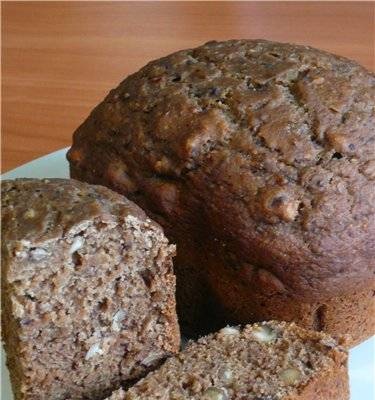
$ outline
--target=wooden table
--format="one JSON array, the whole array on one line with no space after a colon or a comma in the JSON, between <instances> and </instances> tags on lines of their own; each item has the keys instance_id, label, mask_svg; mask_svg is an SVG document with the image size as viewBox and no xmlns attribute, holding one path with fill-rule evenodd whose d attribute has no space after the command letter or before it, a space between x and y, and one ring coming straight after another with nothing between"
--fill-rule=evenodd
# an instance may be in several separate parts
<instances>
[{"instance_id":1,"label":"wooden table","mask_svg":"<svg viewBox=\"0 0 375 400\"><path fill-rule=\"evenodd\" d=\"M3 97L2 122L2 168L6 171L51 151L70 145L72 133L107 92L128 74L135 71L149 61L179 49L195 46L212 39L245 38L262 38L308 44L355 59L370 69L374 69L374 3L348 2L331 3L309 2L276 3L270 2L194 2L137 3L117 2L2 2L3 51L2 56Z\"/></svg>"}]
</instances>

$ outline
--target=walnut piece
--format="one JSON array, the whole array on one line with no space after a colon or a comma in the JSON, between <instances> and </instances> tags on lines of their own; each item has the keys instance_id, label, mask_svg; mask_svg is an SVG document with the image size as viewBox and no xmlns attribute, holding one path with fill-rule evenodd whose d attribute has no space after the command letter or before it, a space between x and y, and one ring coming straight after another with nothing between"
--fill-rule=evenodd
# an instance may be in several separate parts
<instances>
[{"instance_id":1,"label":"walnut piece","mask_svg":"<svg viewBox=\"0 0 375 400\"><path fill-rule=\"evenodd\" d=\"M254 328L252 332L254 337L259 341L262 342L266 343L274 341L277 337L277 333L267 325L262 325Z\"/></svg>"},{"instance_id":2,"label":"walnut piece","mask_svg":"<svg viewBox=\"0 0 375 400\"><path fill-rule=\"evenodd\" d=\"M234 327L227 326L227 327L221 329L219 333L224 336L239 335L239 333L240 333L238 328Z\"/></svg>"},{"instance_id":3,"label":"walnut piece","mask_svg":"<svg viewBox=\"0 0 375 400\"><path fill-rule=\"evenodd\" d=\"M228 397L225 390L223 389L218 388L214 387L209 387L211 388L206 389L203 394L201 399L204 400L226 400L229 398Z\"/></svg>"},{"instance_id":4,"label":"walnut piece","mask_svg":"<svg viewBox=\"0 0 375 400\"><path fill-rule=\"evenodd\" d=\"M301 378L301 374L300 371L295 368L289 368L284 370L280 373L280 377L283 383L287 385L293 385L297 383L300 379Z\"/></svg>"}]
</instances>

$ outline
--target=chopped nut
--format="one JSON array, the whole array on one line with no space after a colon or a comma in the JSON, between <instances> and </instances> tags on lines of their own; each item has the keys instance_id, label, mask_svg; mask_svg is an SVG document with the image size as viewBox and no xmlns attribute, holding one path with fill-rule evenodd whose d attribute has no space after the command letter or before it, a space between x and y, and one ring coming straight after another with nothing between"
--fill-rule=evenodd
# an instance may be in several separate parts
<instances>
[{"instance_id":1,"label":"chopped nut","mask_svg":"<svg viewBox=\"0 0 375 400\"><path fill-rule=\"evenodd\" d=\"M143 359L141 363L146 366L150 366L155 363L155 361L161 360L160 359L164 356L160 353L152 353L149 355L144 359Z\"/></svg>"},{"instance_id":2,"label":"chopped nut","mask_svg":"<svg viewBox=\"0 0 375 400\"><path fill-rule=\"evenodd\" d=\"M324 83L325 79L322 77L318 77L312 80L314 81L311 81L315 84L319 85L323 83Z\"/></svg>"},{"instance_id":3,"label":"chopped nut","mask_svg":"<svg viewBox=\"0 0 375 400\"><path fill-rule=\"evenodd\" d=\"M25 314L25 307L18 301L16 297L12 296L11 295L12 310L15 317L19 318L23 318L23 317Z\"/></svg>"},{"instance_id":4,"label":"chopped nut","mask_svg":"<svg viewBox=\"0 0 375 400\"><path fill-rule=\"evenodd\" d=\"M301 377L301 375L300 371L294 368L290 368L283 370L280 375L280 377L284 384L289 385L291 385L296 384Z\"/></svg>"},{"instance_id":5,"label":"chopped nut","mask_svg":"<svg viewBox=\"0 0 375 400\"><path fill-rule=\"evenodd\" d=\"M30 219L34 218L36 214L34 209L30 209L26 211L23 215L24 218L26 219Z\"/></svg>"},{"instance_id":6,"label":"chopped nut","mask_svg":"<svg viewBox=\"0 0 375 400\"><path fill-rule=\"evenodd\" d=\"M295 198L295 194L287 191L280 188L271 188L262 193L263 201L263 206L266 213L271 216L274 215L287 222L293 221L296 217L298 213L298 209L300 204L299 200Z\"/></svg>"},{"instance_id":7,"label":"chopped nut","mask_svg":"<svg viewBox=\"0 0 375 400\"><path fill-rule=\"evenodd\" d=\"M288 221L293 221L296 217L298 213L298 208L300 204L300 202L298 201L291 201L284 205L285 206L281 209L280 210L280 216L283 220Z\"/></svg>"},{"instance_id":8,"label":"chopped nut","mask_svg":"<svg viewBox=\"0 0 375 400\"><path fill-rule=\"evenodd\" d=\"M222 383L224 384L228 384L232 383L233 379L233 375L232 370L227 367L220 369L218 373L218 378L221 379Z\"/></svg>"},{"instance_id":9,"label":"chopped nut","mask_svg":"<svg viewBox=\"0 0 375 400\"><path fill-rule=\"evenodd\" d=\"M228 399L228 397L226 391L223 389L218 388L214 387L209 387L211 388L206 389L202 396L201 400L224 400Z\"/></svg>"},{"instance_id":10,"label":"chopped nut","mask_svg":"<svg viewBox=\"0 0 375 400\"><path fill-rule=\"evenodd\" d=\"M126 313L125 311L120 309L114 315L112 321L112 330L116 332L120 332L122 328L122 322L124 319L126 315Z\"/></svg>"},{"instance_id":11,"label":"chopped nut","mask_svg":"<svg viewBox=\"0 0 375 400\"><path fill-rule=\"evenodd\" d=\"M88 360L95 356L104 354L103 350L100 347L99 343L95 343L95 344L91 346L86 354L85 359L86 360Z\"/></svg>"},{"instance_id":12,"label":"chopped nut","mask_svg":"<svg viewBox=\"0 0 375 400\"><path fill-rule=\"evenodd\" d=\"M44 249L42 248L34 248L30 250L30 256L33 260L38 261L43 259L44 258L48 256L48 252Z\"/></svg>"},{"instance_id":13,"label":"chopped nut","mask_svg":"<svg viewBox=\"0 0 375 400\"><path fill-rule=\"evenodd\" d=\"M69 251L70 254L72 254L76 252L78 250L83 246L84 240L81 236L76 236L73 241Z\"/></svg>"},{"instance_id":14,"label":"chopped nut","mask_svg":"<svg viewBox=\"0 0 375 400\"><path fill-rule=\"evenodd\" d=\"M238 328L234 327L226 326L228 327L223 328L220 330L220 334L225 335L223 336L238 335L240 333Z\"/></svg>"},{"instance_id":15,"label":"chopped nut","mask_svg":"<svg viewBox=\"0 0 375 400\"><path fill-rule=\"evenodd\" d=\"M27 257L27 253L28 252L24 251L15 250L14 253L15 257L20 258L18 259L23 259Z\"/></svg>"},{"instance_id":16,"label":"chopped nut","mask_svg":"<svg viewBox=\"0 0 375 400\"><path fill-rule=\"evenodd\" d=\"M277 334L275 330L271 329L269 326L265 325L261 325L261 326L254 327L253 332L253 336L261 342L265 342L265 343L273 341L277 338Z\"/></svg>"}]
</instances>

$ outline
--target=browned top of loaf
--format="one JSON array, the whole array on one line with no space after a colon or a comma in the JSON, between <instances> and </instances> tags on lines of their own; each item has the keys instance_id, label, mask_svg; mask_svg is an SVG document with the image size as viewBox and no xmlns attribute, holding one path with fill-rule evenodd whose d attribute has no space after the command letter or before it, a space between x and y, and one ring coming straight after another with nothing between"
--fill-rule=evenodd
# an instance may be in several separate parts
<instances>
[{"instance_id":1,"label":"browned top of loaf","mask_svg":"<svg viewBox=\"0 0 375 400\"><path fill-rule=\"evenodd\" d=\"M137 192L149 198L167 216L180 215L187 207L203 209L205 224L213 226L213 234L241 258L271 271L293 292L306 296L328 294L365 286L373 274L375 259L375 136L374 132L375 76L353 61L309 47L258 40L233 40L225 42L210 42L195 49L184 50L152 62L123 81L92 113L75 134L73 147L68 156L75 168L88 168L97 181L112 185L127 193Z\"/></svg>"},{"instance_id":2,"label":"browned top of loaf","mask_svg":"<svg viewBox=\"0 0 375 400\"><path fill-rule=\"evenodd\" d=\"M129 215L133 215L144 221L146 217L143 211L133 203L122 196L102 186L91 185L74 180L64 179L17 179L2 182L2 240L4 244L10 241L29 240L36 243L62 236L73 227L100 216L102 221L106 220L115 222Z\"/></svg>"}]
</instances>

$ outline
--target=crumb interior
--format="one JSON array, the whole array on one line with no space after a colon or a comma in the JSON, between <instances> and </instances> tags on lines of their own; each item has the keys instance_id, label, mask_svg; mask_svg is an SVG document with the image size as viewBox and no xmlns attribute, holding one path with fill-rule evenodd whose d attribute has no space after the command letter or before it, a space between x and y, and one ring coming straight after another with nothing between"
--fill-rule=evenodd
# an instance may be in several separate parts
<instances>
[{"instance_id":1,"label":"crumb interior","mask_svg":"<svg viewBox=\"0 0 375 400\"><path fill-rule=\"evenodd\" d=\"M189 399L212 400L240 399L257 400L280 400L299 391L309 380L312 376L333 365L334 361L330 353L335 342L327 337L323 338L318 335L306 339L300 329L288 329L284 323L267 322L263 324L246 327L242 332L235 328L224 328L218 334L200 339L197 343L192 343L182 353L170 359L157 371L150 374L127 392L124 396L126 400L145 399Z\"/></svg>"},{"instance_id":2,"label":"crumb interior","mask_svg":"<svg viewBox=\"0 0 375 400\"><path fill-rule=\"evenodd\" d=\"M30 399L53 399L80 398L101 399L130 379L142 376L153 366L157 365L169 352L171 344L170 331L171 322L167 303L174 304L172 300L174 288L170 262L166 261L170 254L170 249L159 231L147 228L143 222L128 215L123 226L97 219L83 224L59 239L41 243L39 247L32 247L26 242L20 248L8 279L12 281L10 297L12 302L5 306L17 310L17 328L21 334L13 343L17 350L8 351L8 362L17 366L14 380L27 381L26 391ZM22 354L22 366L18 360L18 355Z\"/></svg>"}]
</instances>

